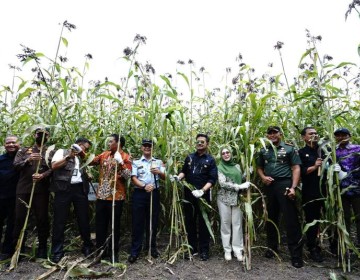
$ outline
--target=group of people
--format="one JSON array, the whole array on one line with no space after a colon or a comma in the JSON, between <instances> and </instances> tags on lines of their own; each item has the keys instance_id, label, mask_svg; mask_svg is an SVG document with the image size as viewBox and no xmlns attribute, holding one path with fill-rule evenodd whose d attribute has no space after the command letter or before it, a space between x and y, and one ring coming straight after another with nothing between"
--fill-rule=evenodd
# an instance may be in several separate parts
<instances>
[{"instance_id":1,"label":"group of people","mask_svg":"<svg viewBox=\"0 0 360 280\"><path fill-rule=\"evenodd\" d=\"M87 195L90 187L94 187L83 163L85 157L92 144L88 138L78 138L70 148L50 151L46 144L50 136L50 131L46 128L36 128L34 136L36 141L32 147L21 147L17 136L7 136L4 145L6 153L0 156L0 234L6 220L6 230L0 259L10 258L13 253L24 224L31 192L34 187L32 207L36 222L38 237L37 258L47 258L47 243L50 228L48 215L49 201L49 191L54 192L51 254L50 259L57 264L64 255L65 226L72 203L83 243L82 252L86 257L94 250L90 235L89 204ZM156 240L160 209L161 180L166 178L164 162L153 156L153 141L148 139L143 139L141 145L142 157L134 161L123 149L125 145L125 137L113 134L108 137L108 150L98 155L89 164L99 167L99 183L96 193L96 249L102 249L103 257L108 257L114 251L115 261L118 260L121 216L126 195L127 180L131 180L132 191L132 236L130 254L127 260L131 263L136 262L143 248L154 258L160 257ZM265 253L265 257L272 258L278 253L279 237L279 214L282 212L287 234L287 242L293 267L299 268L303 266L302 252L303 240L296 201L295 190L302 181L302 200L306 224L320 219L326 193L324 170L328 166L323 163L325 155L318 143L319 138L315 128L306 126L301 133L306 146L299 150L282 140L282 132L279 126L269 126L266 133L270 145L261 149L257 157L257 172L263 184L267 202L268 220L266 224L267 242L268 249ZM184 188L184 205L185 224L191 256L199 254L201 261L209 260L210 232L201 208L203 201L211 203L211 190L218 181L217 202L220 217L220 230L225 260L230 261L233 255L239 262L244 260L244 247L242 223L243 217L238 194L252 184L246 181L240 165L235 162L230 147L225 146L220 149L220 160L218 166L213 156L208 153L210 138L205 134L197 134L196 139L196 151L187 156L178 175L169 175L171 182L185 180L192 188ZM347 231L351 232L351 208L355 215L357 234L357 243L360 244L360 146L349 143L351 134L347 128L341 128L335 131L337 163L334 163L334 169L338 174L343 192L342 199ZM307 247L313 260L320 263L323 259L317 237L320 225L316 223L306 231ZM114 227L112 236L111 223Z\"/></svg>"},{"instance_id":2,"label":"group of people","mask_svg":"<svg viewBox=\"0 0 360 280\"><path fill-rule=\"evenodd\" d=\"M297 268L303 267L302 251L303 241L298 211L295 200L295 190L299 184L300 178L302 183L302 203L306 224L314 223L306 232L307 247L310 253L310 258L316 262L322 262L323 258L318 238L321 212L324 208L326 193L326 170L332 165L334 171L338 173L338 178L342 192L341 198L344 212L347 233L350 233L351 227L352 209L354 213L357 232L357 246L360 245L360 151L360 145L350 144L351 134L347 128L338 128L334 133L336 144L336 163L324 162L326 155L326 149L319 143L319 135L314 127L306 127L300 132L306 146L298 150L293 145L284 143L282 139L283 134L279 126L272 126L267 129L267 137L271 144L266 148L262 148L257 159L257 171L264 185L264 190L267 200L268 221L266 225L267 239L267 245L268 249L265 253L265 257L272 258L278 253L279 235L279 213L282 212L285 224L287 236L287 244L290 252L292 265ZM330 247L333 254L337 255L337 237L335 233L330 239Z\"/></svg>"}]
</instances>

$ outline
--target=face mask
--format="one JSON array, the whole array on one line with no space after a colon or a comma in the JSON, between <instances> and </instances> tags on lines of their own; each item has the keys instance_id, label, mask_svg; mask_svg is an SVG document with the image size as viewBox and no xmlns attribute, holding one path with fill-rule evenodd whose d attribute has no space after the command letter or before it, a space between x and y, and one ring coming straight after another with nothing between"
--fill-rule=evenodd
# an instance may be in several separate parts
<instances>
[{"instance_id":1,"label":"face mask","mask_svg":"<svg viewBox=\"0 0 360 280\"><path fill-rule=\"evenodd\" d=\"M36 136L35 140L38 145L41 145L43 137L43 133L37 133ZM44 137L43 143L44 145L47 141L47 139L46 134Z\"/></svg>"}]
</instances>

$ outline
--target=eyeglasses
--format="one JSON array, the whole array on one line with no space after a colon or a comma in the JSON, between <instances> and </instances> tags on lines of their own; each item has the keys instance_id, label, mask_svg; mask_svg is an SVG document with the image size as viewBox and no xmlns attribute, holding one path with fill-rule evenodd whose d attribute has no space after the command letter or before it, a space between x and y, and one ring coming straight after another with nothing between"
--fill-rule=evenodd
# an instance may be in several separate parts
<instances>
[{"instance_id":1,"label":"eyeglasses","mask_svg":"<svg viewBox=\"0 0 360 280\"><path fill-rule=\"evenodd\" d=\"M221 155L230 154L230 152L229 151L225 151L221 153L223 154Z\"/></svg>"},{"instance_id":2,"label":"eyeglasses","mask_svg":"<svg viewBox=\"0 0 360 280\"><path fill-rule=\"evenodd\" d=\"M197 144L204 144L206 142L202 140L200 140L195 143Z\"/></svg>"}]
</instances>

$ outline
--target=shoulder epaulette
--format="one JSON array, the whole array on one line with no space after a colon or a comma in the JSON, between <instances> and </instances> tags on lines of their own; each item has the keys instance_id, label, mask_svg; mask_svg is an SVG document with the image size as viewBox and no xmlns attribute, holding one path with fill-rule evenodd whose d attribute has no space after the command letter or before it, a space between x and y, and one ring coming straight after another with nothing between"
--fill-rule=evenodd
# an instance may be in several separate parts
<instances>
[{"instance_id":1,"label":"shoulder epaulette","mask_svg":"<svg viewBox=\"0 0 360 280\"><path fill-rule=\"evenodd\" d=\"M285 142L285 144L291 146L295 146L294 143L290 142Z\"/></svg>"}]
</instances>

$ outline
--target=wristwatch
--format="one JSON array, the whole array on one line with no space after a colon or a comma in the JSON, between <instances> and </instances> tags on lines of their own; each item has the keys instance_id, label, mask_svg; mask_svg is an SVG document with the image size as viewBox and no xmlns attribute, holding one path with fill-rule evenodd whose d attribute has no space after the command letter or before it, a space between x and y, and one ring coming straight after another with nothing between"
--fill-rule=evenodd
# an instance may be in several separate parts
<instances>
[{"instance_id":1,"label":"wristwatch","mask_svg":"<svg viewBox=\"0 0 360 280\"><path fill-rule=\"evenodd\" d=\"M142 187L144 189L146 187L146 183L144 183Z\"/></svg>"}]
</instances>

